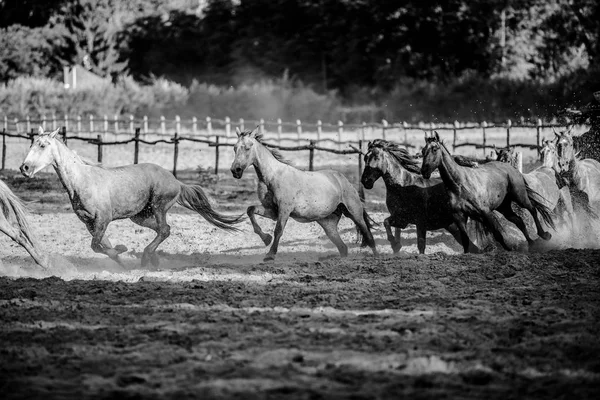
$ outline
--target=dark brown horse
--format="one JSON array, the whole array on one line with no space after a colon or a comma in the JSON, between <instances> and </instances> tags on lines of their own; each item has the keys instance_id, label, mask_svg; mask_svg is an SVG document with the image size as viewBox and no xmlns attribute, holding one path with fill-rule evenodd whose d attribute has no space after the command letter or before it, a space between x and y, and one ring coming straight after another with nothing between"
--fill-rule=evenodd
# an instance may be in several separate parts
<instances>
[{"instance_id":1,"label":"dark brown horse","mask_svg":"<svg viewBox=\"0 0 600 400\"><path fill-rule=\"evenodd\" d=\"M466 226L468 217L481 222L491 231L495 238L506 250L510 250L502 235L502 228L492 211L497 210L520 229L529 244L533 242L522 219L512 210L512 202L526 209L532 214L539 236L547 241L551 238L551 234L543 229L538 217L538 212L547 224L554 229L554 223L551 217L551 212L544 204L544 199L527 185L522 175L510 165L498 162L491 162L475 168L462 167L457 164L439 137L436 131L433 137L426 137L426 145L423 150L423 162L421 170L423 177L429 178L434 170L439 169L441 177L450 196L450 207L453 219L460 230L464 251L469 252L468 235Z\"/></svg>"},{"instance_id":2,"label":"dark brown horse","mask_svg":"<svg viewBox=\"0 0 600 400\"><path fill-rule=\"evenodd\" d=\"M376 181L381 177L386 185L386 204L391 216L384 220L387 237L395 254L401 249L401 229L405 229L410 224L415 224L417 232L417 248L422 255L425 251L426 245L426 231L445 229L462 245L462 239L460 233L451 216L450 199L443 182L440 178L424 179L420 172L419 161L410 155L405 149L394 143L385 140L377 139L369 144L367 152L364 156L365 168L361 177L361 182L366 189L371 189ZM480 250L469 241L468 245L474 253ZM395 227L395 236L391 231Z\"/></svg>"}]
</instances>

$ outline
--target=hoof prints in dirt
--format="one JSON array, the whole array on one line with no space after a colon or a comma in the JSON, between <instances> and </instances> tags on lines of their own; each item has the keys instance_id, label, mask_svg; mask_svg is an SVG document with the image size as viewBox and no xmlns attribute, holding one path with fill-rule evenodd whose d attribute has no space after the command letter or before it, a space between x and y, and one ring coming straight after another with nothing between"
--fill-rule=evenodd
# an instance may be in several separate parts
<instances>
[{"instance_id":1,"label":"hoof prints in dirt","mask_svg":"<svg viewBox=\"0 0 600 400\"><path fill-rule=\"evenodd\" d=\"M599 340L600 280L596 265L600 251L581 250L535 254L498 253L493 255L478 255L363 258L253 266L211 265L173 272L169 282L65 281L58 279L0 279L0 345L3 397L107 397L139 395L158 398L267 398L394 398L405 396L481 398L490 397L546 398L566 396L576 398L592 398L600 388Z\"/></svg>"}]
</instances>

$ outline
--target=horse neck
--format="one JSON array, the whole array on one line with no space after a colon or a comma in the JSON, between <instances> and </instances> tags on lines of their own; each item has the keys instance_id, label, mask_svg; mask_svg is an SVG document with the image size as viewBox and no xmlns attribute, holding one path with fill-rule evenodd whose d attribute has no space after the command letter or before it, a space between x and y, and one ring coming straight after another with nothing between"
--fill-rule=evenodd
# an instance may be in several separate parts
<instances>
[{"instance_id":1,"label":"horse neck","mask_svg":"<svg viewBox=\"0 0 600 400\"><path fill-rule=\"evenodd\" d=\"M386 162L387 166L386 171L383 175L383 179L386 187L400 187L409 186L415 183L415 178L414 174L408 171L389 155L386 155Z\"/></svg>"},{"instance_id":2,"label":"horse neck","mask_svg":"<svg viewBox=\"0 0 600 400\"><path fill-rule=\"evenodd\" d=\"M89 182L90 180L85 178L85 174L82 168L84 164L80 158L71 150L58 140L56 140L54 159L53 166L61 182L67 191L72 200L77 190L77 189Z\"/></svg>"},{"instance_id":3,"label":"horse neck","mask_svg":"<svg viewBox=\"0 0 600 400\"><path fill-rule=\"evenodd\" d=\"M440 175L444 183L448 190L456 192L462 186L462 182L464 179L464 169L467 167L461 167L456 163L451 155L445 147L440 143L440 149L442 152L442 160L438 168L440 172Z\"/></svg>"},{"instance_id":4,"label":"horse neck","mask_svg":"<svg viewBox=\"0 0 600 400\"><path fill-rule=\"evenodd\" d=\"M276 179L281 169L285 164L277 160L273 154L262 144L257 142L255 149L255 159L253 163L259 180L267 184L268 185Z\"/></svg>"}]
</instances>

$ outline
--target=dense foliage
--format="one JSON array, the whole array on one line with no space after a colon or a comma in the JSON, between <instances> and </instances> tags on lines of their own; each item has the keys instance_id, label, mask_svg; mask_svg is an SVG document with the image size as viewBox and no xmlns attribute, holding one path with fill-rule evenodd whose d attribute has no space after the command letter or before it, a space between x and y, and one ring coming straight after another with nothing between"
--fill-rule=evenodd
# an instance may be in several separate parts
<instances>
[{"instance_id":1,"label":"dense foliage","mask_svg":"<svg viewBox=\"0 0 600 400\"><path fill-rule=\"evenodd\" d=\"M429 92L420 100L426 100L437 93L463 87L463 91L439 100L453 101L452 96L472 95L467 83L489 84L485 90L501 85L504 91L529 84L543 92L554 91L558 82L563 82L568 93L558 93L556 99L570 101L577 97L589 100L589 92L600 89L597 82L587 80L600 63L600 1L589 0L283 0L0 0L0 81L6 82L23 75L59 78L64 65L79 64L116 82L122 76L129 75L139 82L151 83L155 77L162 77L188 87L195 81L227 87L266 81L302 82L303 86L320 93L341 98L346 104L376 104L380 108L389 101L413 102L402 94ZM446 118L435 110L432 115ZM491 111L484 105L483 113Z\"/></svg>"}]
</instances>

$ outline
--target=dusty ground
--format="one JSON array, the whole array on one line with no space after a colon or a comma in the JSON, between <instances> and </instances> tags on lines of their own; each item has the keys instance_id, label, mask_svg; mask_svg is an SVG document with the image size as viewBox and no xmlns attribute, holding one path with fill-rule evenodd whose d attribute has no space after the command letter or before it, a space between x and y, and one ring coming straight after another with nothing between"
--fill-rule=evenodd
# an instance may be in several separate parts
<instances>
[{"instance_id":1,"label":"dusty ground","mask_svg":"<svg viewBox=\"0 0 600 400\"><path fill-rule=\"evenodd\" d=\"M413 398L596 398L600 392L600 250L571 248L560 234L545 249L561 249L528 253L495 251L479 255L464 255L446 232L430 233L426 256L417 255L414 228L403 234L405 246L400 256L392 256L382 228L374 233L383 256L376 259L356 245L354 228L342 219L343 239L352 246L350 258L341 260L316 224L289 223L275 263L261 263L266 250L246 221L245 232L231 235L213 228L196 215L176 206L170 216L172 235L160 248L161 267L141 271L139 255L153 234L126 221L118 221L108 229L112 241L130 247L123 258L125 269L89 249L90 237L74 214L53 172L29 182L10 171L0 177L31 205L31 224L55 265L50 273L41 272L20 248L0 236L1 273L0 288L0 389L3 398L315 398L397 398L403 395ZM222 174L217 184L205 175L201 180L219 210L237 214L255 201L252 173L240 182ZM382 185L367 193L368 207L377 222L383 220ZM198 182L200 178L193 170L182 175L185 182ZM273 222L260 220L264 227L272 230Z\"/></svg>"}]
</instances>

